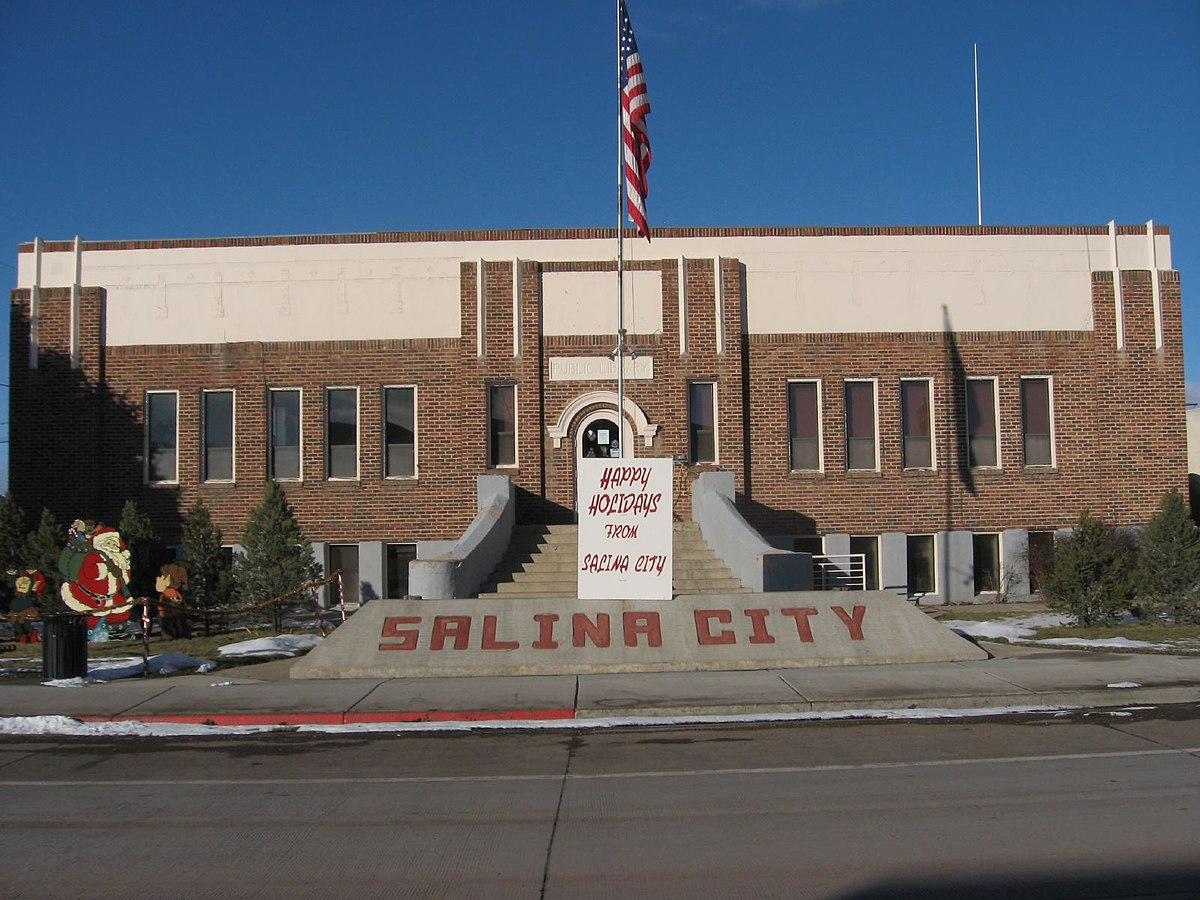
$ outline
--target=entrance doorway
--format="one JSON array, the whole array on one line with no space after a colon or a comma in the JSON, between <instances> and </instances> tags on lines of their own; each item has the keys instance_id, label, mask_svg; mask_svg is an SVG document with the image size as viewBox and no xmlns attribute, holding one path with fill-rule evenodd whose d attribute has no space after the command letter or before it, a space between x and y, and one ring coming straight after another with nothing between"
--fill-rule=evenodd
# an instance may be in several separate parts
<instances>
[{"instance_id":1,"label":"entrance doorway","mask_svg":"<svg viewBox=\"0 0 1200 900\"><path fill-rule=\"evenodd\" d=\"M596 418L582 425L579 432L579 454L581 458L614 458L619 456L620 444L620 438L616 423L609 418Z\"/></svg>"}]
</instances>

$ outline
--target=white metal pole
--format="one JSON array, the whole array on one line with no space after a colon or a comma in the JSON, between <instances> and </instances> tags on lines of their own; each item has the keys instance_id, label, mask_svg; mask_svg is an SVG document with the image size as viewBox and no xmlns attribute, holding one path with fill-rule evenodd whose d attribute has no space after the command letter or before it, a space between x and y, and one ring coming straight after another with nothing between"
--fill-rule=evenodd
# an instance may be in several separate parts
<instances>
[{"instance_id":1,"label":"white metal pole","mask_svg":"<svg viewBox=\"0 0 1200 900\"><path fill-rule=\"evenodd\" d=\"M976 154L977 184L977 224L982 226L981 162L980 118L979 107L979 85L978 62L978 46L975 42L974 49L975 110Z\"/></svg>"},{"instance_id":2,"label":"white metal pole","mask_svg":"<svg viewBox=\"0 0 1200 900\"><path fill-rule=\"evenodd\" d=\"M618 203L617 226L618 250L617 280L618 322L616 355L618 388L617 415L618 458L625 458L623 434L624 373L623 366L625 335L623 308L623 279L624 263L623 240L623 218L626 199L624 171L623 78L623 64L621 42L621 29L622 25L620 0L616 1L617 97L618 165L617 169L618 189Z\"/></svg>"}]
</instances>

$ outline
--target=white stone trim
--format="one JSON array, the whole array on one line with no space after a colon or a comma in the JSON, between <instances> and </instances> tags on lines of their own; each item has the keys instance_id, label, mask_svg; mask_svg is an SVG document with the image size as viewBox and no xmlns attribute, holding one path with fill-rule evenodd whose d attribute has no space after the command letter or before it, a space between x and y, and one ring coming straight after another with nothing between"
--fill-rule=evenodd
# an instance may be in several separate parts
<instances>
[{"instance_id":1,"label":"white stone trim","mask_svg":"<svg viewBox=\"0 0 1200 900\"><path fill-rule=\"evenodd\" d=\"M564 410L555 424L547 425L547 429L555 448L560 448L562 440L567 436L571 421L586 407L593 404L606 404L615 410L618 403L618 394L614 391L593 391L576 397ZM624 399L624 413L632 422L639 436L643 439L644 447L651 448L660 425L650 423L643 410L627 396Z\"/></svg>"},{"instance_id":2,"label":"white stone trim","mask_svg":"<svg viewBox=\"0 0 1200 900\"><path fill-rule=\"evenodd\" d=\"M1152 300L1155 334L1155 350L1162 350L1164 346L1160 280L1157 262L1157 255L1154 224L1153 220L1149 220L1146 224L1150 275L1152 288Z\"/></svg>"},{"instance_id":3,"label":"white stone trim","mask_svg":"<svg viewBox=\"0 0 1200 900\"><path fill-rule=\"evenodd\" d=\"M1114 285L1114 303L1116 338L1116 350L1124 350L1125 340L1123 314L1123 296L1118 256L1118 245L1115 218L1108 223L1110 252Z\"/></svg>"}]
</instances>

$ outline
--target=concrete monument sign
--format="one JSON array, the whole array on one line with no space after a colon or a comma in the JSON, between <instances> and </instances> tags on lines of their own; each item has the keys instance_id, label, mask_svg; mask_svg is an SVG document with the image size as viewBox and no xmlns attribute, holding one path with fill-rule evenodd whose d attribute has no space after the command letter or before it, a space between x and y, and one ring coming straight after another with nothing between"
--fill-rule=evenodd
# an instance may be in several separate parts
<instances>
[{"instance_id":1,"label":"concrete monument sign","mask_svg":"<svg viewBox=\"0 0 1200 900\"><path fill-rule=\"evenodd\" d=\"M672 600L595 601L571 599L453 600L418 601L376 600L365 605L290 670L293 678L409 677L760 669L951 661L985 659L987 653L892 593L855 591L682 596Z\"/></svg>"},{"instance_id":2,"label":"concrete monument sign","mask_svg":"<svg viewBox=\"0 0 1200 900\"><path fill-rule=\"evenodd\" d=\"M668 459L584 459L578 462L578 598L583 599L651 599L669 600L672 595L672 461Z\"/></svg>"}]
</instances>

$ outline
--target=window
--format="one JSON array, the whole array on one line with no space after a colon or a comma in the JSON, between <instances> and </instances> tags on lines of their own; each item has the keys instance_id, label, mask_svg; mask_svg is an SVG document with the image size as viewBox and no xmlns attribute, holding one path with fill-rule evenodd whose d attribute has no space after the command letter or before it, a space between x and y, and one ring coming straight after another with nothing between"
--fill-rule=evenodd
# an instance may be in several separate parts
<instances>
[{"instance_id":1,"label":"window","mask_svg":"<svg viewBox=\"0 0 1200 900\"><path fill-rule=\"evenodd\" d=\"M203 480L208 481L232 481L234 477L234 392L229 390L205 391L203 395Z\"/></svg>"},{"instance_id":2,"label":"window","mask_svg":"<svg viewBox=\"0 0 1200 900\"><path fill-rule=\"evenodd\" d=\"M933 469L931 394L931 382L925 379L901 380L901 412L903 436L902 451L904 469Z\"/></svg>"},{"instance_id":3,"label":"window","mask_svg":"<svg viewBox=\"0 0 1200 900\"><path fill-rule=\"evenodd\" d=\"M716 451L715 384L711 382L694 382L689 384L689 455L691 463L713 463L717 461Z\"/></svg>"},{"instance_id":4,"label":"window","mask_svg":"<svg viewBox=\"0 0 1200 900\"><path fill-rule=\"evenodd\" d=\"M385 566L386 597L390 599L402 599L408 594L409 584L409 562L416 560L416 543L390 543L386 545Z\"/></svg>"},{"instance_id":5,"label":"window","mask_svg":"<svg viewBox=\"0 0 1200 900\"><path fill-rule=\"evenodd\" d=\"M853 470L876 470L876 428L875 385L874 381L845 381L846 468Z\"/></svg>"},{"instance_id":6,"label":"window","mask_svg":"<svg viewBox=\"0 0 1200 900\"><path fill-rule=\"evenodd\" d=\"M788 383L790 469L794 471L820 471L822 467L821 438L819 403L819 381L793 381Z\"/></svg>"},{"instance_id":7,"label":"window","mask_svg":"<svg viewBox=\"0 0 1200 900\"><path fill-rule=\"evenodd\" d=\"M390 387L384 389L385 447L385 477L414 477L416 473L416 391L414 387Z\"/></svg>"},{"instance_id":8,"label":"window","mask_svg":"<svg viewBox=\"0 0 1200 900\"><path fill-rule=\"evenodd\" d=\"M973 534L974 589L976 594L991 593L998 593L1000 589L1001 564L998 534Z\"/></svg>"},{"instance_id":9,"label":"window","mask_svg":"<svg viewBox=\"0 0 1200 900\"><path fill-rule=\"evenodd\" d=\"M359 548L357 544L329 544L328 549L328 572L342 571L342 597L347 604L357 604L361 602L359 571ZM338 605L339 599L336 581L331 583L329 597L331 607Z\"/></svg>"},{"instance_id":10,"label":"window","mask_svg":"<svg viewBox=\"0 0 1200 900\"><path fill-rule=\"evenodd\" d=\"M1029 377L1021 379L1021 402L1024 445L1024 466L1053 466L1052 416L1051 407L1051 385L1049 377Z\"/></svg>"},{"instance_id":11,"label":"window","mask_svg":"<svg viewBox=\"0 0 1200 900\"><path fill-rule=\"evenodd\" d=\"M793 537L793 551L809 553L815 555L822 555L824 551L823 548L823 538L819 535L801 535Z\"/></svg>"},{"instance_id":12,"label":"window","mask_svg":"<svg viewBox=\"0 0 1200 900\"><path fill-rule=\"evenodd\" d=\"M146 463L147 481L151 483L173 483L178 481L177 448L178 443L177 428L178 392L151 392L146 395Z\"/></svg>"},{"instance_id":13,"label":"window","mask_svg":"<svg viewBox=\"0 0 1200 900\"><path fill-rule=\"evenodd\" d=\"M864 582L865 590L873 591L879 589L879 545L878 538L873 536L850 536L850 554L863 554Z\"/></svg>"},{"instance_id":14,"label":"window","mask_svg":"<svg viewBox=\"0 0 1200 900\"><path fill-rule=\"evenodd\" d=\"M907 540L907 594L912 596L936 593L935 539L933 535L908 535Z\"/></svg>"},{"instance_id":15,"label":"window","mask_svg":"<svg viewBox=\"0 0 1200 900\"><path fill-rule=\"evenodd\" d=\"M353 479L358 477L358 392L356 388L331 388L326 391L326 443L327 477L331 479Z\"/></svg>"},{"instance_id":16,"label":"window","mask_svg":"<svg viewBox=\"0 0 1200 900\"><path fill-rule=\"evenodd\" d=\"M967 418L969 463L970 467L995 468L999 466L999 454L996 399L997 383L995 378L972 378L967 380Z\"/></svg>"},{"instance_id":17,"label":"window","mask_svg":"<svg viewBox=\"0 0 1200 900\"><path fill-rule=\"evenodd\" d=\"M271 478L276 479L299 479L301 475L301 392L297 390L271 390L270 395L270 450Z\"/></svg>"},{"instance_id":18,"label":"window","mask_svg":"<svg viewBox=\"0 0 1200 900\"><path fill-rule=\"evenodd\" d=\"M1046 574L1053 565L1055 549L1056 531L1029 531L1027 553L1030 593L1039 593Z\"/></svg>"},{"instance_id":19,"label":"window","mask_svg":"<svg viewBox=\"0 0 1200 900\"><path fill-rule=\"evenodd\" d=\"M488 401L489 411L489 467L515 466L517 462L516 429L516 406L515 385L491 385L489 389Z\"/></svg>"}]
</instances>

